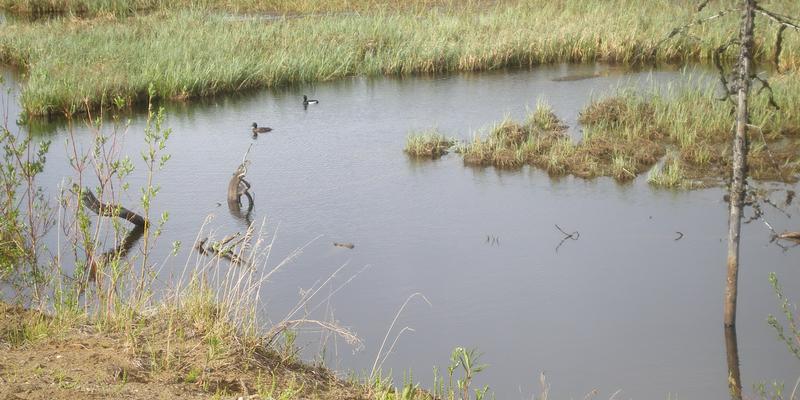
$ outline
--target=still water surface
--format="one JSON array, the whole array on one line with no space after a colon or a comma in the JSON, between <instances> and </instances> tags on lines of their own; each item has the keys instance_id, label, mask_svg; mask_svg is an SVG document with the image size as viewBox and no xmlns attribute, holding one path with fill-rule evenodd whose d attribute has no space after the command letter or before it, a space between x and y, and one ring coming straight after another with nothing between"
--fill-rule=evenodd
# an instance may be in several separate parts
<instances>
[{"instance_id":1,"label":"still water surface","mask_svg":"<svg viewBox=\"0 0 800 400\"><path fill-rule=\"evenodd\" d=\"M602 399L621 389L616 398L725 399L728 393L722 310L725 269L726 206L720 188L678 193L650 188L644 176L625 186L609 180L553 179L532 168L515 171L465 167L455 153L436 161L413 161L401 151L408 131L435 127L445 134L466 138L508 115L519 120L541 100L546 100L579 138L578 113L591 99L624 86L681 85L688 77L672 70L619 73L608 67L558 65L531 70L399 79L355 78L299 88L269 90L168 107L168 124L174 131L167 148L172 158L158 179L162 186L153 212L170 211L160 254L166 256L172 241L181 240L184 249L162 274L180 273L200 226L209 214L216 216L210 225L223 234L242 230L246 223L230 214L224 205L228 179L251 143L249 178L256 198L255 221L266 219L270 235L276 235L272 263L313 239L300 256L271 280L262 293L268 318L279 320L298 299L298 293L347 263L337 282L369 266L330 300L336 319L362 336L366 347L355 354L345 343L327 343L327 365L344 370L369 370L395 311L411 293L422 292L432 305L413 300L395 328L409 327L383 366L401 380L404 370L411 370L417 380L430 385L432 365L444 367L454 346L478 347L489 367L476 378L476 385L488 384L498 399L530 399L538 390L539 372L546 371L553 398L581 398L595 388ZM791 387L800 374L800 364L785 349L766 322L767 315L780 312L766 275L777 271L789 295L800 300L797 250L784 252L770 243L768 230L756 223L745 226L739 304L739 348L746 393L754 382L779 380ZM38 123L30 129L37 135L54 139L42 183L52 195L70 172L64 150L67 129L63 125ZM136 161L142 147L143 115L135 115L122 149ZM318 353L318 334L299 337L309 359ZM556 252L560 238L556 224L568 231L580 231L580 240L567 242ZM800 229L793 220L770 213L777 230ZM273 127L273 132L251 139L250 123ZM14 90L4 99L12 116L18 112ZM320 99L320 104L303 109L302 94ZM80 142L88 143L88 131L77 126L73 131ZM142 167L130 180L133 187L143 184ZM332 241L355 243L353 250L332 247ZM15 86L15 75L6 70L7 86ZM558 79L577 75L599 75L591 79ZM136 203L134 190L126 202ZM686 236L675 242L678 230Z\"/></svg>"}]
</instances>

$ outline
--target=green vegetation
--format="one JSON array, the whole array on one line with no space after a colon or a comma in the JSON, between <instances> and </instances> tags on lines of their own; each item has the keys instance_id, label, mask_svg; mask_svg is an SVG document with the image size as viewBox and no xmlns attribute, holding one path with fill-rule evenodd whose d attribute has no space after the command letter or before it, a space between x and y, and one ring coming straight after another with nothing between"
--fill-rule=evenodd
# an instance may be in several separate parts
<instances>
[{"instance_id":1,"label":"green vegetation","mask_svg":"<svg viewBox=\"0 0 800 400\"><path fill-rule=\"evenodd\" d=\"M36 177L43 171L50 142L46 141L36 144L29 138L18 138L5 127L0 127L0 146L3 151L0 164L0 280L9 283L17 289L22 288L31 289L37 297L43 277L37 267L36 256L41 250L40 239L52 224L48 205L41 190L36 184Z\"/></svg>"},{"instance_id":2,"label":"green vegetation","mask_svg":"<svg viewBox=\"0 0 800 400\"><path fill-rule=\"evenodd\" d=\"M623 183L649 171L648 181L657 186L677 188L695 187L722 182L729 172L731 163L730 142L730 103L715 100L713 89L690 89L663 93L636 94L623 91L616 95L594 101L581 112L579 119L583 129L583 138L576 142L566 135L563 125L546 104L539 104L522 125L507 118L493 127L485 138L477 136L459 148L467 165L491 165L501 168L518 168L527 164L542 169L555 176L571 174L582 178L611 177ZM781 106L780 111L770 107L766 96L754 97L751 122L756 128L750 139L751 149L748 155L751 176L758 180L795 182L800 174L800 108L800 79L794 75L778 75L773 80L774 98ZM663 168L653 168L669 152Z\"/></svg>"},{"instance_id":3,"label":"green vegetation","mask_svg":"<svg viewBox=\"0 0 800 400\"><path fill-rule=\"evenodd\" d=\"M565 127L552 112L548 105L540 103L525 123L521 125L507 118L500 123L492 127L487 138L475 136L472 141L462 146L459 151L463 154L464 162L469 165L494 165L501 168L518 168L526 162L548 169L546 156L551 155L555 156L559 154L559 150L569 138L564 134Z\"/></svg>"},{"instance_id":4,"label":"green vegetation","mask_svg":"<svg viewBox=\"0 0 800 400\"><path fill-rule=\"evenodd\" d=\"M775 330L779 339L786 344L787 348L791 354L800 359L800 328L796 317L797 307L786 297L775 273L773 272L769 274L769 280L780 303L781 311L785 320L785 326L779 319L772 315L768 315L768 322Z\"/></svg>"},{"instance_id":5,"label":"green vegetation","mask_svg":"<svg viewBox=\"0 0 800 400\"><path fill-rule=\"evenodd\" d=\"M456 142L448 138L434 130L418 133L412 133L407 137L406 144L404 151L412 157L436 159L447 153L449 148Z\"/></svg>"},{"instance_id":6,"label":"green vegetation","mask_svg":"<svg viewBox=\"0 0 800 400\"><path fill-rule=\"evenodd\" d=\"M182 99L292 83L330 80L352 75L406 74L488 70L506 67L523 67L556 62L590 62L599 60L627 63L643 61L709 61L716 47L727 41L726 24L704 26L706 41L683 38L660 42L674 25L694 18L689 2L652 2L572 0L568 2L531 0L487 5L481 8L445 6L423 11L410 10L351 13L270 20L237 18L199 6L159 8L149 13L136 13L128 17L100 16L84 19L59 19L28 23L10 23L0 31L0 60L25 67L28 80L21 97L24 110L31 115L70 114L109 103L111 98L122 97L130 104L145 102L151 83L161 99ZM799 65L800 41L795 35L788 35L783 44L782 69L794 69ZM788 14L800 14L797 3L784 0L780 9ZM759 42L758 59L769 58L773 44ZM356 10L363 4L378 4L367 1L352 4ZM231 2L233 10L243 2ZM325 4L346 4L332 1L319 2Z\"/></svg>"},{"instance_id":7,"label":"green vegetation","mask_svg":"<svg viewBox=\"0 0 800 400\"><path fill-rule=\"evenodd\" d=\"M290 14L360 12L383 11L419 11L437 7L451 8L455 5L469 8L482 7L490 2L483 0L410 0L399 2L384 0L297 0L291 1L271 0L71 0L0 0L0 6L14 13L30 15L34 17L50 14L72 14L86 16L94 16L100 14L123 16L138 12L189 8L215 10L238 13L248 12L253 13Z\"/></svg>"},{"instance_id":8,"label":"green vegetation","mask_svg":"<svg viewBox=\"0 0 800 400\"><path fill-rule=\"evenodd\" d=\"M679 161L673 158L669 158L665 162L663 167L659 168L653 168L648 175L648 182L655 186L666 188L680 188L686 186L684 172Z\"/></svg>"}]
</instances>

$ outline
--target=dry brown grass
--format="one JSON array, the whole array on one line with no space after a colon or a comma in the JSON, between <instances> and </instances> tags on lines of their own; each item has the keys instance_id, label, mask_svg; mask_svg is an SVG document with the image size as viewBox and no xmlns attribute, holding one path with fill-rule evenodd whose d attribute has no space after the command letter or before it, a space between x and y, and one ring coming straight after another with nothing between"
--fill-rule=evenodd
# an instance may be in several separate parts
<instances>
[{"instance_id":1,"label":"dry brown grass","mask_svg":"<svg viewBox=\"0 0 800 400\"><path fill-rule=\"evenodd\" d=\"M139 317L128 328L112 329L107 325L83 322L60 323L43 314L0 303L0 383L0 398L65 399L83 398L90 394L95 397L141 399L164 398L207 398L211 395L236 396L260 395L264 398L292 394L289 398L332 399L367 399L369 394L363 386L342 381L327 369L304 364L256 343L244 343L223 328L212 307L205 313L187 313L165 310L147 317Z\"/></svg>"}]
</instances>

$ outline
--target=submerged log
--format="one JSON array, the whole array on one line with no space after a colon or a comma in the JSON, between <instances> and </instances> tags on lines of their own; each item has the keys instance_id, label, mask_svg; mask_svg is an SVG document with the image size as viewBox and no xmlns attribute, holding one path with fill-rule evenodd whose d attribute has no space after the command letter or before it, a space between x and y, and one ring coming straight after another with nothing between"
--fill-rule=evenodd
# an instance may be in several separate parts
<instances>
[{"instance_id":1,"label":"submerged log","mask_svg":"<svg viewBox=\"0 0 800 400\"><path fill-rule=\"evenodd\" d=\"M92 191L87 188L82 191L83 205L99 216L114 217L118 217L126 220L132 223L138 227L143 227L148 223L142 216L119 205L103 203L96 198Z\"/></svg>"},{"instance_id":2,"label":"submerged log","mask_svg":"<svg viewBox=\"0 0 800 400\"><path fill-rule=\"evenodd\" d=\"M800 232L789 232L787 231L776 236L780 239L796 241L800 242Z\"/></svg>"},{"instance_id":3,"label":"submerged log","mask_svg":"<svg viewBox=\"0 0 800 400\"><path fill-rule=\"evenodd\" d=\"M89 264L90 266L89 281L98 281L98 265L104 265L111 260L125 257L130 250L143 235L148 222L145 218L134 212L120 205L100 202L90 189L86 188L82 191L81 199L83 205L98 216L112 217L117 217L128 221L136 226L130 231L119 245L97 257L90 256Z\"/></svg>"}]
</instances>

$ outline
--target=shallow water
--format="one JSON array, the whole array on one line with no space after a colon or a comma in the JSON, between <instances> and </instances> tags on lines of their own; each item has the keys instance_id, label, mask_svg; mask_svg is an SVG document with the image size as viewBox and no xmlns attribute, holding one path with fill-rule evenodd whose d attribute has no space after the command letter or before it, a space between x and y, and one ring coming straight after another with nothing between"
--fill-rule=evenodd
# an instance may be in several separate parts
<instances>
[{"instance_id":1,"label":"shallow water","mask_svg":"<svg viewBox=\"0 0 800 400\"><path fill-rule=\"evenodd\" d=\"M652 189L644 176L625 186L609 180L553 179L532 168L515 171L465 167L455 153L428 163L409 159L402 151L408 131L436 127L445 134L466 138L508 115L519 120L541 99L546 100L579 138L578 113L590 100L620 86L679 85L687 77L670 70L618 73L606 66L557 65L529 71L506 71L438 77L351 79L305 87L270 90L169 107L168 125L175 131L166 146L173 157L158 177L162 186L153 212L170 211L159 256L165 256L174 240L183 241L183 250L162 274L180 273L205 216L214 214L211 224L222 235L243 229L246 223L230 214L224 205L228 179L251 143L249 178L256 197L255 221L266 218L269 232L276 235L271 264L308 242L302 254L271 280L262 293L271 319L279 319L298 299L298 289L309 287L346 263L333 288L368 265L329 302L336 319L362 336L366 348L354 354L345 343L327 343L327 364L340 369L369 370L396 310L411 293L422 292L432 305L413 299L394 328L408 327L384 365L400 382L404 370L412 370L415 379L430 385L432 365L444 369L454 346L478 347L489 367L476 377L476 385L488 384L498 399L529 399L538 391L539 372L546 371L553 398L581 398L595 388L602 399L621 389L616 398L725 399L728 393L722 306L725 272L727 209L721 189L675 192ZM800 363L789 354L766 322L767 315L780 312L767 280L768 271L777 271L788 294L798 300L797 250L784 251L769 243L769 233L761 223L744 226L740 286L738 339L745 390L754 382L780 380L791 388L800 373ZM69 173L64 148L66 128L57 124L35 124L34 135L54 139L42 184L51 194ZM135 115L123 148L137 162L142 145L143 116ZM308 334L297 340L310 358L318 352L319 335ZM773 211L767 215L778 231L799 228ZM254 121L275 131L252 140L248 126ZM580 231L580 238L556 248L562 237L555 224L569 232ZM303 109L302 94L321 100L320 104ZM86 144L89 132L79 127L73 130L79 141ZM353 250L332 247L333 241L355 243ZM134 189L144 181L140 171L130 179ZM135 204L136 190L122 203ZM575 81L571 76L600 75ZM677 230L686 236L676 242Z\"/></svg>"}]
</instances>

